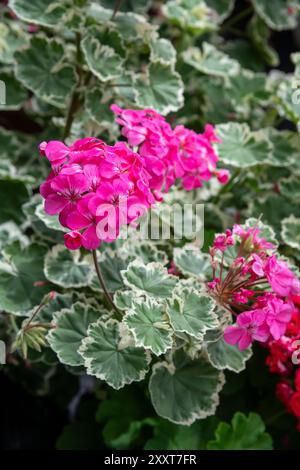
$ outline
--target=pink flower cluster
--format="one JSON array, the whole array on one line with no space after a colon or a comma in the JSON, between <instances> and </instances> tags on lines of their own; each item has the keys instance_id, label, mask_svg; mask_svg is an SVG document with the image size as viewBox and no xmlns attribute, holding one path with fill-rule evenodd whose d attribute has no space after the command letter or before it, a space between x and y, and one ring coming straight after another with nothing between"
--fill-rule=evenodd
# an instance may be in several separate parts
<instances>
[{"instance_id":1,"label":"pink flower cluster","mask_svg":"<svg viewBox=\"0 0 300 470\"><path fill-rule=\"evenodd\" d=\"M204 181L208 181L215 175L222 184L227 184L229 177L229 170L217 170L218 157L212 145L215 142L219 142L212 125L206 125L204 134L199 134L180 125L173 129L163 116L151 109L139 110L123 109L116 105L112 105L111 109L117 115L116 122L122 126L122 134L131 146L137 147L140 154L145 160L146 168L150 175L150 186L155 192L157 198L161 197L160 192L166 192L180 178L182 186L186 191L201 187Z\"/></svg>"},{"instance_id":2,"label":"pink flower cluster","mask_svg":"<svg viewBox=\"0 0 300 470\"><path fill-rule=\"evenodd\" d=\"M52 215L59 214L59 220L62 226L67 227L71 231L64 236L67 249L76 249L82 246L88 249L96 249L102 241L110 242L116 239L121 226L132 222L146 211L155 201L149 186L149 176L146 170L143 158L138 154L134 152L123 142L119 142L112 146L107 145L99 139L89 137L77 141L70 147L59 141L42 142L39 147L41 155L47 157L51 164L52 170L47 179L40 187L40 192L45 201L45 210L47 214Z\"/></svg>"},{"instance_id":3,"label":"pink flower cluster","mask_svg":"<svg viewBox=\"0 0 300 470\"><path fill-rule=\"evenodd\" d=\"M275 252L275 246L260 236L260 230L257 226L246 229L239 225L235 225L232 230L227 230L225 234L216 235L214 244L210 251L213 273L213 280L208 283L208 289L217 302L236 317L236 323L226 328L224 334L225 341L232 345L238 344L240 350L246 349L254 340L265 343L271 339L278 340L285 334L287 326L291 319L294 309L294 305L290 297L300 292L300 282L284 261L279 260ZM229 246L234 252L234 258L228 267L224 262Z\"/></svg>"}]
</instances>

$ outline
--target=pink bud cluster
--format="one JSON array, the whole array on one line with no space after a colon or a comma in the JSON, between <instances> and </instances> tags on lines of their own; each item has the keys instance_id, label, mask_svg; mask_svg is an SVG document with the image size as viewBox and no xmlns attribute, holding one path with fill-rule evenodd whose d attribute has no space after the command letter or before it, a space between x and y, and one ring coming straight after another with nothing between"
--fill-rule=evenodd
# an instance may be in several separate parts
<instances>
[{"instance_id":1,"label":"pink bud cluster","mask_svg":"<svg viewBox=\"0 0 300 470\"><path fill-rule=\"evenodd\" d=\"M229 170L217 170L218 157L212 145L215 142L220 142L219 138L215 134L213 126L206 124L204 134L199 134L180 125L172 129L171 125L159 114L151 109L139 110L123 109L116 105L112 105L111 109L117 115L116 122L122 126L122 134L131 146L137 147L140 154L145 160L146 168L150 175L150 188L158 192L167 192L172 185L179 179L184 190L191 190L201 187L204 181L208 181L215 175L222 184L227 184L229 177Z\"/></svg>"},{"instance_id":2,"label":"pink bud cluster","mask_svg":"<svg viewBox=\"0 0 300 470\"><path fill-rule=\"evenodd\" d=\"M76 249L82 246L88 249L96 249L102 241L110 242L117 238L121 226L132 222L146 211L156 201L149 187L149 178L142 156L132 151L124 142L119 142L112 146L107 145L99 139L89 137L77 141L70 147L59 141L41 142L40 147L40 153L48 158L52 166L52 170L47 179L40 187L40 192L45 201L45 210L47 214L52 215L59 214L59 220L62 226L67 227L71 231L64 236L67 248ZM108 217L112 208L114 212Z\"/></svg>"},{"instance_id":3,"label":"pink bud cluster","mask_svg":"<svg viewBox=\"0 0 300 470\"><path fill-rule=\"evenodd\" d=\"M220 305L236 317L236 323L226 328L224 332L224 338L226 342L232 345L238 344L240 350L246 349L254 340L266 343L271 339L278 340L284 335L294 310L294 305L289 296L300 293L300 282L284 261L280 260L276 254L276 247L260 236L260 229L256 226L246 229L239 225L235 225L232 230L227 230L225 234L216 235L214 244L210 251L213 273L213 280L207 284L210 293ZM234 258L228 267L225 262L227 250L231 247L234 252Z\"/></svg>"}]
</instances>

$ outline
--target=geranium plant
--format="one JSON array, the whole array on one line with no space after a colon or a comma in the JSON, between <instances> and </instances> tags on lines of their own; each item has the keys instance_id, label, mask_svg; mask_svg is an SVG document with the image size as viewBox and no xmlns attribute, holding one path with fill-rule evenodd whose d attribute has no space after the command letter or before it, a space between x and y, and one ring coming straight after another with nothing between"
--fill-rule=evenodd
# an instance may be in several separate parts
<instances>
[{"instance_id":1,"label":"geranium plant","mask_svg":"<svg viewBox=\"0 0 300 470\"><path fill-rule=\"evenodd\" d=\"M63 389L69 403L76 394L75 420L67 424L57 443L58 448L84 448L83 434L89 436L88 449L100 429L96 447L162 449L246 449L299 448L300 391L299 370L300 350L299 197L300 109L299 105L300 53L293 51L275 50L281 30L293 31L297 26L299 6L295 0L253 1L176 0L160 1L12 0L1 2L0 43L0 193L4 202L0 215L0 330L7 357L1 371L37 395L59 395ZM83 394L92 397L93 415L79 413ZM282 53L289 63L286 71L279 60ZM196 219L201 235L192 229ZM191 227L189 234L181 224Z\"/></svg>"}]
</instances>

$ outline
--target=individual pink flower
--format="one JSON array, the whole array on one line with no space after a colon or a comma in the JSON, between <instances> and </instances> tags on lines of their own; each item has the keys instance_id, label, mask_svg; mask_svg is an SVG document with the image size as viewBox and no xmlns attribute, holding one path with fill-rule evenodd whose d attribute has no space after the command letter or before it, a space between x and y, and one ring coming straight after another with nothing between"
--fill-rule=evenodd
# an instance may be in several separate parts
<instances>
[{"instance_id":1,"label":"individual pink flower","mask_svg":"<svg viewBox=\"0 0 300 470\"><path fill-rule=\"evenodd\" d=\"M100 240L97 235L97 224L101 219L91 212L89 205L90 201L95 197L94 194L87 194L79 200L73 210L68 213L66 217L66 225L77 234L79 230L83 230L80 236L82 246L89 250L96 249L100 244Z\"/></svg>"},{"instance_id":2,"label":"individual pink flower","mask_svg":"<svg viewBox=\"0 0 300 470\"><path fill-rule=\"evenodd\" d=\"M264 276L264 267L265 263L263 259L258 255L257 254L253 254L252 257L251 269L256 276L260 277Z\"/></svg>"},{"instance_id":3,"label":"individual pink flower","mask_svg":"<svg viewBox=\"0 0 300 470\"><path fill-rule=\"evenodd\" d=\"M270 284L273 290L279 295L283 297L300 293L300 283L292 271L290 270L285 262L277 260L276 256L274 255L267 259L265 269L265 273Z\"/></svg>"},{"instance_id":4,"label":"individual pink flower","mask_svg":"<svg viewBox=\"0 0 300 470\"><path fill-rule=\"evenodd\" d=\"M224 185L228 183L230 176L230 172L228 170L224 169L223 170L219 170L215 172L215 176L216 175L219 182Z\"/></svg>"},{"instance_id":5,"label":"individual pink flower","mask_svg":"<svg viewBox=\"0 0 300 470\"><path fill-rule=\"evenodd\" d=\"M239 348L241 351L249 347L255 339L256 341L266 342L269 336L269 330L265 323L265 312L262 310L255 310L253 311L249 311L242 313L237 317L237 321L236 325L230 326L227 327L224 333L224 339L228 344L233 345L238 344Z\"/></svg>"},{"instance_id":6,"label":"individual pink flower","mask_svg":"<svg viewBox=\"0 0 300 470\"><path fill-rule=\"evenodd\" d=\"M86 177L82 174L75 173L70 175L59 175L52 179L50 183L51 191L46 197L45 202L45 212L50 215L60 214L60 221L65 227L65 218L69 210L72 210L72 205L76 203L81 198L82 194L86 192L88 188L88 182Z\"/></svg>"},{"instance_id":7,"label":"individual pink flower","mask_svg":"<svg viewBox=\"0 0 300 470\"><path fill-rule=\"evenodd\" d=\"M264 310L266 313L266 322L269 327L272 337L276 340L280 339L280 337L284 335L288 324L291 319L294 308L293 304L279 299L274 296L274 297L267 301L266 306Z\"/></svg>"}]
</instances>

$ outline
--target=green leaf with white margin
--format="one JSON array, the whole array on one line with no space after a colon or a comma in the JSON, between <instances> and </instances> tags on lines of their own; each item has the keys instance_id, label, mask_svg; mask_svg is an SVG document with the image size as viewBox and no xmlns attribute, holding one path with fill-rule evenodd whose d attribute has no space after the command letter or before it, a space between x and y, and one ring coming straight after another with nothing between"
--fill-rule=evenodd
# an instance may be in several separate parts
<instances>
[{"instance_id":1,"label":"green leaf with white margin","mask_svg":"<svg viewBox=\"0 0 300 470\"><path fill-rule=\"evenodd\" d=\"M2 80L5 84L5 104L0 103L0 110L17 110L21 108L28 96L28 92L15 78L11 73L7 73L1 72L0 75L0 84Z\"/></svg>"},{"instance_id":2,"label":"green leaf with white margin","mask_svg":"<svg viewBox=\"0 0 300 470\"><path fill-rule=\"evenodd\" d=\"M216 341L208 343L206 348L207 350L208 357L212 365L217 369L222 370L227 369L234 372L238 373L245 369L247 360L252 356L252 352L251 348L241 351L235 346L230 345L225 342L222 334L222 337Z\"/></svg>"},{"instance_id":3,"label":"green leaf with white margin","mask_svg":"<svg viewBox=\"0 0 300 470\"><path fill-rule=\"evenodd\" d=\"M181 272L183 274L187 276L193 276L197 278L205 279L206 275L211 273L211 267L209 255L201 252L200 249L193 245L186 245L182 248L175 248L173 252L173 259L176 266Z\"/></svg>"},{"instance_id":4,"label":"green leaf with white margin","mask_svg":"<svg viewBox=\"0 0 300 470\"><path fill-rule=\"evenodd\" d=\"M106 381L109 385L116 389L120 388L135 381L139 381L143 380L149 368L150 356L146 351L140 348L129 345L122 345L121 325L114 320L110 320L105 323L99 319L96 323L91 324L88 329L87 337L82 342L79 352L83 357L85 366L87 369L87 374L95 376L99 379Z\"/></svg>"},{"instance_id":5,"label":"green leaf with white margin","mask_svg":"<svg viewBox=\"0 0 300 470\"><path fill-rule=\"evenodd\" d=\"M17 240L3 249L4 260L0 265L0 309L16 315L26 315L35 307L40 304L44 296L52 288L47 284L38 286L34 286L37 281L46 281L43 271L44 258L47 251L46 246L35 243L25 247L18 241Z\"/></svg>"},{"instance_id":6,"label":"green leaf with white margin","mask_svg":"<svg viewBox=\"0 0 300 470\"><path fill-rule=\"evenodd\" d=\"M164 265L168 264L168 259L167 255L164 251L160 250L152 243L148 241L137 240L133 238L129 238L122 247L121 251L123 251L133 256L142 260L146 264L152 262L158 262Z\"/></svg>"},{"instance_id":7,"label":"green leaf with white margin","mask_svg":"<svg viewBox=\"0 0 300 470\"><path fill-rule=\"evenodd\" d=\"M240 70L239 63L235 60L230 58L228 55L221 51L211 44L204 42L202 45L202 51L196 47L191 47L182 53L182 57L185 63L196 69L196 70L205 74L222 77L234 76L238 74Z\"/></svg>"},{"instance_id":8,"label":"green leaf with white margin","mask_svg":"<svg viewBox=\"0 0 300 470\"><path fill-rule=\"evenodd\" d=\"M247 70L242 70L237 76L230 77L228 87L228 94L229 98L238 111L248 113L251 111L253 104L262 106L266 104L270 98L271 94L267 87L267 76L261 73L257 73Z\"/></svg>"},{"instance_id":9,"label":"green leaf with white margin","mask_svg":"<svg viewBox=\"0 0 300 470\"><path fill-rule=\"evenodd\" d=\"M104 82L118 77L122 74L125 55L125 51L123 47L123 42L118 32L113 30L107 30L107 28L99 28L92 26L87 31L81 43L81 47L90 70L98 79Z\"/></svg>"},{"instance_id":10,"label":"green leaf with white margin","mask_svg":"<svg viewBox=\"0 0 300 470\"><path fill-rule=\"evenodd\" d=\"M140 38L143 42L148 43L156 33L157 26L147 22L144 16L130 12L122 13L124 12L119 12L115 15L113 20L111 20L113 14L113 10L105 8L93 1L87 9L88 19L97 23L95 24L102 24L106 25L110 22L116 30L120 33L124 41L134 41Z\"/></svg>"},{"instance_id":11,"label":"green leaf with white margin","mask_svg":"<svg viewBox=\"0 0 300 470\"><path fill-rule=\"evenodd\" d=\"M87 336L87 332L89 325L96 322L103 312L99 311L90 305L77 302L69 309L64 309L55 315L53 321L55 328L51 329L47 336L47 339L51 347L56 353L60 361L64 364L71 366L77 366L84 365L84 361L82 357L78 352L80 346L83 339Z\"/></svg>"},{"instance_id":12,"label":"green leaf with white margin","mask_svg":"<svg viewBox=\"0 0 300 470\"><path fill-rule=\"evenodd\" d=\"M234 7L235 1L236 0L205 0L205 2L209 8L211 8L217 15L217 22L219 23L225 20L232 12Z\"/></svg>"},{"instance_id":13,"label":"green leaf with white margin","mask_svg":"<svg viewBox=\"0 0 300 470\"><path fill-rule=\"evenodd\" d=\"M90 283L94 274L94 269L91 258L87 256L81 259L80 250L72 251L68 250L64 245L56 245L47 254L45 258L45 263L44 272L47 279L55 284L65 288L76 287L81 287L88 286Z\"/></svg>"},{"instance_id":14,"label":"green leaf with white margin","mask_svg":"<svg viewBox=\"0 0 300 470\"><path fill-rule=\"evenodd\" d=\"M164 299L170 297L175 286L177 284L178 278L169 274L166 268L159 263L150 263L146 265L141 261L137 259L138 260L133 261L128 265L127 269L122 271L121 274L125 285L141 295L147 295L151 297Z\"/></svg>"},{"instance_id":15,"label":"green leaf with white margin","mask_svg":"<svg viewBox=\"0 0 300 470\"><path fill-rule=\"evenodd\" d=\"M272 149L270 142L263 131L252 132L246 123L239 123L229 122L229 123L217 125L216 130L218 136L222 141L216 145L216 148L221 161L232 166L239 168L246 168L262 164L269 163Z\"/></svg>"},{"instance_id":16,"label":"green leaf with white margin","mask_svg":"<svg viewBox=\"0 0 300 470\"><path fill-rule=\"evenodd\" d=\"M14 54L16 50L25 45L28 41L28 35L26 35L23 29L18 22L10 21L8 25L3 22L0 23L0 63L5 64L14 64Z\"/></svg>"},{"instance_id":17,"label":"green leaf with white margin","mask_svg":"<svg viewBox=\"0 0 300 470\"><path fill-rule=\"evenodd\" d=\"M98 254L98 263L100 266L101 272L102 274L109 292L114 292L124 287L123 279L121 275L121 271L126 269L133 258L133 256L120 250L113 250L106 248L104 252ZM99 285L99 281L95 272L91 283L89 287L93 290L102 292L102 290Z\"/></svg>"},{"instance_id":18,"label":"green leaf with white margin","mask_svg":"<svg viewBox=\"0 0 300 470\"><path fill-rule=\"evenodd\" d=\"M253 0L253 6L258 15L263 19L270 28L278 31L296 28L297 24L298 15L299 9L299 3L295 0L273 0L272 2L269 0Z\"/></svg>"},{"instance_id":19,"label":"green leaf with white margin","mask_svg":"<svg viewBox=\"0 0 300 470\"><path fill-rule=\"evenodd\" d=\"M197 339L202 340L207 330L214 329L219 325L218 317L214 312L215 305L212 299L206 295L202 295L193 289L183 288L167 303L167 312L171 325L175 332L187 333Z\"/></svg>"},{"instance_id":20,"label":"green leaf with white margin","mask_svg":"<svg viewBox=\"0 0 300 470\"><path fill-rule=\"evenodd\" d=\"M295 249L300 250L300 218L296 218L294 215L290 215L287 219L286 217L282 222L282 227L281 236L285 244Z\"/></svg>"},{"instance_id":21,"label":"green leaf with white margin","mask_svg":"<svg viewBox=\"0 0 300 470\"><path fill-rule=\"evenodd\" d=\"M135 299L132 303L131 307L124 318L126 324L134 336L136 345L151 350L154 354L158 356L164 353L172 347L172 331L167 319L165 307L161 304L151 299L146 299L146 301L139 299Z\"/></svg>"},{"instance_id":22,"label":"green leaf with white margin","mask_svg":"<svg viewBox=\"0 0 300 470\"><path fill-rule=\"evenodd\" d=\"M279 183L280 193L288 199L293 201L294 202L299 202L300 200L300 180L299 176L293 176L295 175L291 176L292 177L282 179Z\"/></svg>"},{"instance_id":23,"label":"green leaf with white margin","mask_svg":"<svg viewBox=\"0 0 300 470\"><path fill-rule=\"evenodd\" d=\"M247 416L240 412L236 412L230 424L223 422L219 424L215 432L215 440L209 442L207 446L208 450L271 450L273 449L271 436L265 432L265 425L259 415L255 413L251 413Z\"/></svg>"},{"instance_id":24,"label":"green leaf with white margin","mask_svg":"<svg viewBox=\"0 0 300 470\"><path fill-rule=\"evenodd\" d=\"M162 38L158 38L153 40L150 44L150 62L153 62L157 60L165 64L169 64L174 66L176 62L176 50L172 44L168 39Z\"/></svg>"},{"instance_id":25,"label":"green leaf with white margin","mask_svg":"<svg viewBox=\"0 0 300 470\"><path fill-rule=\"evenodd\" d=\"M190 425L198 419L202 419L214 414L219 403L219 393L223 386L225 381L223 373L212 367L205 357L202 357L192 360L185 355L182 350L178 350L174 354L172 363L163 362L155 364L149 384L149 389L152 403L158 415L172 422L179 424Z\"/></svg>"},{"instance_id":26,"label":"green leaf with white margin","mask_svg":"<svg viewBox=\"0 0 300 470\"><path fill-rule=\"evenodd\" d=\"M182 106L184 101L183 96L183 90L184 88L182 80L180 76L174 69L172 65L163 63L157 60L150 63L145 74L140 74L140 75L136 83L136 90L137 94L136 101L137 105L142 108L151 108L164 115L168 114L169 112L176 111Z\"/></svg>"},{"instance_id":27,"label":"green leaf with white margin","mask_svg":"<svg viewBox=\"0 0 300 470\"><path fill-rule=\"evenodd\" d=\"M65 1L51 0L32 0L29 2L26 0L9 0L9 6L18 17L22 20L27 22L44 26L49 27L54 26L55 28L60 21L61 21L67 10L70 6L66 5Z\"/></svg>"},{"instance_id":28,"label":"green leaf with white margin","mask_svg":"<svg viewBox=\"0 0 300 470\"><path fill-rule=\"evenodd\" d=\"M70 66L63 63L64 59L65 50L62 43L54 39L49 39L43 36L34 36L31 40L28 48L16 52L15 56L16 62L16 76L19 81L41 99L46 102L60 108L65 108L68 100L76 81L74 69Z\"/></svg>"},{"instance_id":29,"label":"green leaf with white margin","mask_svg":"<svg viewBox=\"0 0 300 470\"><path fill-rule=\"evenodd\" d=\"M203 0L170 0L162 8L164 15L173 23L185 30L191 31L196 34L203 34L207 32L214 31L216 28L216 24L212 20L213 12Z\"/></svg>"},{"instance_id":30,"label":"green leaf with white margin","mask_svg":"<svg viewBox=\"0 0 300 470\"><path fill-rule=\"evenodd\" d=\"M36 206L35 210L35 214L49 229L62 232L67 232L68 230L61 225L58 219L58 216L51 216L46 213L44 207L44 205L45 204L41 203Z\"/></svg>"},{"instance_id":31,"label":"green leaf with white margin","mask_svg":"<svg viewBox=\"0 0 300 470\"><path fill-rule=\"evenodd\" d=\"M270 162L273 166L284 167L288 167L292 164L298 159L299 149L300 149L298 136L293 132L286 130L280 131L271 127L264 130L267 132L267 135L272 145L272 148Z\"/></svg>"}]
</instances>

